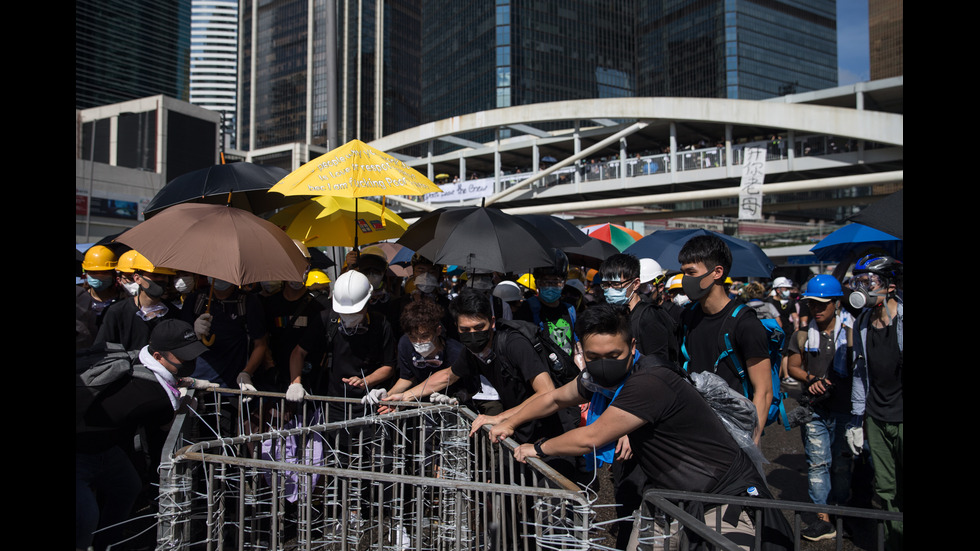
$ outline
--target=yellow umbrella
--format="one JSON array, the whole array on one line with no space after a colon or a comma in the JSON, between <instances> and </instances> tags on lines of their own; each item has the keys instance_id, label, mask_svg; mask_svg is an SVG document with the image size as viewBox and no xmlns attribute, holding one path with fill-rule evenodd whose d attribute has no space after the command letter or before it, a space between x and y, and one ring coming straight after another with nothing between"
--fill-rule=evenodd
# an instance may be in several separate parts
<instances>
[{"instance_id":1,"label":"yellow umbrella","mask_svg":"<svg viewBox=\"0 0 980 551\"><path fill-rule=\"evenodd\" d=\"M395 157L355 139L301 166L274 185L269 191L288 195L363 197L394 195L419 195L442 191L433 182Z\"/></svg>"},{"instance_id":2,"label":"yellow umbrella","mask_svg":"<svg viewBox=\"0 0 980 551\"><path fill-rule=\"evenodd\" d=\"M375 202L362 199L357 200L346 197L318 197L283 209L271 217L269 221L281 228L292 238L300 241L308 247L341 246L349 247L354 246L360 241L367 243L399 238L409 226L399 215Z\"/></svg>"}]
</instances>

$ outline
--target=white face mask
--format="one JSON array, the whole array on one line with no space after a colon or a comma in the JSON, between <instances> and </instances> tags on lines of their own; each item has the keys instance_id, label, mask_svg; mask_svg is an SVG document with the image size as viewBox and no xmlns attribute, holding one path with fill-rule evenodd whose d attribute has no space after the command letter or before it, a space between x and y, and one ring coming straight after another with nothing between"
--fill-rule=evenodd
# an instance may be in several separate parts
<instances>
[{"instance_id":1,"label":"white face mask","mask_svg":"<svg viewBox=\"0 0 980 551\"><path fill-rule=\"evenodd\" d=\"M412 345L416 352L424 357L428 356L435 348L435 344L430 341L418 343L413 342Z\"/></svg>"},{"instance_id":2,"label":"white face mask","mask_svg":"<svg viewBox=\"0 0 980 551\"><path fill-rule=\"evenodd\" d=\"M129 283L124 283L123 286L130 296L136 296L138 292L140 287L138 283L133 282Z\"/></svg>"},{"instance_id":3,"label":"white face mask","mask_svg":"<svg viewBox=\"0 0 980 551\"><path fill-rule=\"evenodd\" d=\"M365 316L363 312L357 312L359 313L345 314L339 314L341 322L346 328L353 328L360 324L360 323L364 318Z\"/></svg>"},{"instance_id":4,"label":"white face mask","mask_svg":"<svg viewBox=\"0 0 980 551\"><path fill-rule=\"evenodd\" d=\"M672 300L675 304L679 306L683 306L690 302L689 298L686 295L680 294L675 296Z\"/></svg>"},{"instance_id":5,"label":"white face mask","mask_svg":"<svg viewBox=\"0 0 980 551\"><path fill-rule=\"evenodd\" d=\"M177 291L182 294L188 293L194 290L195 282L194 278L191 276L182 276L184 277L177 278L174 282L174 286Z\"/></svg>"},{"instance_id":6,"label":"white face mask","mask_svg":"<svg viewBox=\"0 0 980 551\"><path fill-rule=\"evenodd\" d=\"M423 273L416 277L415 280L416 288L422 292L428 294L433 292L436 288L438 284L438 281L435 275L428 273Z\"/></svg>"}]
</instances>

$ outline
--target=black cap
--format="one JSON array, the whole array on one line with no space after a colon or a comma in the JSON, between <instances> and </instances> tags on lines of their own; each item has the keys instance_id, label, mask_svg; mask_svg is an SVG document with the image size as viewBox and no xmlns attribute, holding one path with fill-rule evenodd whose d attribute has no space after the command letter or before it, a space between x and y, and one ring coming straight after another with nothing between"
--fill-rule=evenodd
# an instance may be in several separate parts
<instances>
[{"instance_id":1,"label":"black cap","mask_svg":"<svg viewBox=\"0 0 980 551\"><path fill-rule=\"evenodd\" d=\"M170 352L182 361L189 361L195 359L208 349L198 338L190 324L181 320L169 319L163 321L152 330L149 341L149 346L153 351Z\"/></svg>"}]
</instances>

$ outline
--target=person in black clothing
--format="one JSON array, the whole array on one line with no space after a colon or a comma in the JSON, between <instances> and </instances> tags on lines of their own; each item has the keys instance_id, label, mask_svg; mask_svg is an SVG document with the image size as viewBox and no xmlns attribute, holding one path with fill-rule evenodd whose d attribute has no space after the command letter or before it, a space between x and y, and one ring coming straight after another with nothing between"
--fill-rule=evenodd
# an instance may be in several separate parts
<instances>
[{"instance_id":1,"label":"person in black clothing","mask_svg":"<svg viewBox=\"0 0 980 551\"><path fill-rule=\"evenodd\" d=\"M773 394L767 331L752 309L744 308L738 313L733 329L725 331L734 309L742 302L730 299L723 285L732 264L731 251L722 239L713 235L693 237L685 243L677 257L683 272L682 285L683 291L693 303L685 308L679 326L680 341L686 357L684 368L688 373L716 372L739 394L743 393L747 384L759 417L755 438L756 445L767 420ZM727 332L734 343L735 355L747 378L744 383L730 359L718 361L725 347L721 337Z\"/></svg>"},{"instance_id":2,"label":"person in black clothing","mask_svg":"<svg viewBox=\"0 0 980 551\"><path fill-rule=\"evenodd\" d=\"M303 281L284 282L280 292L270 295L263 300L263 312L266 317L266 325L268 332L268 346L270 353L271 364L260 370L255 378L257 389L275 392L285 392L289 385L290 365L290 358L295 347L301 344L308 353L304 363L303 371L307 373L312 372L312 366L319 366L323 352L320 348L320 341L325 332L321 315L323 307L308 290Z\"/></svg>"},{"instance_id":3,"label":"person in black clothing","mask_svg":"<svg viewBox=\"0 0 980 551\"><path fill-rule=\"evenodd\" d=\"M107 308L103 316L103 321L95 340L94 347L101 348L108 342L120 344L127 350L138 350L148 343L152 329L164 319L177 319L181 310L164 298L166 290L171 287L171 278L177 273L172 269L154 266L141 254L135 253L132 263L132 278L137 287L135 296L120 299Z\"/></svg>"},{"instance_id":4,"label":"person in black clothing","mask_svg":"<svg viewBox=\"0 0 980 551\"><path fill-rule=\"evenodd\" d=\"M678 353L673 321L660 305L644 299L639 291L641 287L641 261L629 254L615 254L606 259L599 268L606 304L626 306L629 310L631 332L635 336L637 352L644 355L655 355L666 360L676 362ZM629 516L641 505L645 478L635 455L631 456L629 436L624 436L617 445L616 456L612 462L612 470L618 516L623 519ZM617 548L625 550L632 528L632 521L620 521L617 536Z\"/></svg>"},{"instance_id":5,"label":"person in black clothing","mask_svg":"<svg viewBox=\"0 0 980 551\"><path fill-rule=\"evenodd\" d=\"M632 449L652 488L748 497L747 489L753 486L764 499L773 497L761 474L698 391L676 366L654 356L638 354L627 314L621 306L597 305L584 310L575 327L583 350L577 361L582 363L583 371L575 380L549 393L534 396L513 413L490 429L489 436L494 441L510 436L517 427L531 420L549 415L561 407L588 402L602 410L585 426L552 438L523 444L514 451L515 458L522 462L529 458L546 459L551 456L582 454L613 445L622 436L630 434ZM791 548L791 530L785 518L777 511L763 513L762 537L766 549ZM694 502L685 506L690 513L703 518L707 511ZM476 431L482 424L478 418L471 430ZM697 538L692 534L687 536L697 545ZM752 518L743 511L740 519Z\"/></svg>"}]
</instances>

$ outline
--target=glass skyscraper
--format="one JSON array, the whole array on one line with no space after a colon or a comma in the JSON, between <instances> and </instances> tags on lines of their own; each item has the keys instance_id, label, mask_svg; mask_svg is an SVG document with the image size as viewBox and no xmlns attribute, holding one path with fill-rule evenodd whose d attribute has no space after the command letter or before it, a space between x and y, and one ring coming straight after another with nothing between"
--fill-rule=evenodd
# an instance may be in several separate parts
<instances>
[{"instance_id":1,"label":"glass skyscraper","mask_svg":"<svg viewBox=\"0 0 980 551\"><path fill-rule=\"evenodd\" d=\"M160 94L184 101L189 99L189 59L191 0L179 0L168 2L141 0L76 0L76 110L111 104Z\"/></svg>"},{"instance_id":2,"label":"glass skyscraper","mask_svg":"<svg viewBox=\"0 0 980 551\"><path fill-rule=\"evenodd\" d=\"M235 115L236 109L238 41L237 36L238 0L192 0L190 67L190 103L221 113L224 138L227 146L234 147Z\"/></svg>"}]
</instances>

